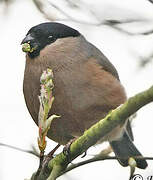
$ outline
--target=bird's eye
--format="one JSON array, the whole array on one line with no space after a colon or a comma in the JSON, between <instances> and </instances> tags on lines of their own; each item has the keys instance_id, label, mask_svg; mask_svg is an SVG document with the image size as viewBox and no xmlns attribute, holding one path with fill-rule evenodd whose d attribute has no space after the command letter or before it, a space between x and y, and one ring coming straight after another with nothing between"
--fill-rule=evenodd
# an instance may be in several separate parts
<instances>
[{"instance_id":1,"label":"bird's eye","mask_svg":"<svg viewBox=\"0 0 153 180\"><path fill-rule=\"evenodd\" d=\"M49 38L47 39L52 39L54 37L51 35L47 37Z\"/></svg>"},{"instance_id":2,"label":"bird's eye","mask_svg":"<svg viewBox=\"0 0 153 180\"><path fill-rule=\"evenodd\" d=\"M50 35L46 38L48 39L46 39L48 44L52 43L56 41L56 37L51 35Z\"/></svg>"}]
</instances>

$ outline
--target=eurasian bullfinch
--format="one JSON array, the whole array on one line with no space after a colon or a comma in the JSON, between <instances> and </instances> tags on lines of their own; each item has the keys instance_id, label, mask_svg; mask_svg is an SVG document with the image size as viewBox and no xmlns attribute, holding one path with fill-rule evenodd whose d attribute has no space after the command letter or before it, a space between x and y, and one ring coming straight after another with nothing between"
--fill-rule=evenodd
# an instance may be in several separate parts
<instances>
[{"instance_id":1,"label":"eurasian bullfinch","mask_svg":"<svg viewBox=\"0 0 153 180\"><path fill-rule=\"evenodd\" d=\"M47 135L51 139L62 145L66 145L69 141L82 135L86 129L90 128L94 124L106 116L109 111L116 108L127 100L125 91L121 83L116 69L103 53L92 44L85 39L85 37L76 30L63 24L52 22L47 22L35 26L30 29L21 44L27 43L30 45L30 49L26 54L26 63L24 76L23 91L27 107L33 119L38 126L38 121L39 103L38 96L40 93L40 77L43 71L50 67L53 71L54 77L53 81L55 86L53 92L55 99L51 110L49 114L59 114L61 117L53 121ZM131 130L129 121L127 120L125 124L120 125L112 130L112 132L106 135L100 142L107 141L109 142L114 152L119 159L120 164L123 166L128 166L128 157L141 156L141 154L132 142ZM137 167L144 169L147 167L147 162L143 159L136 159Z\"/></svg>"}]
</instances>

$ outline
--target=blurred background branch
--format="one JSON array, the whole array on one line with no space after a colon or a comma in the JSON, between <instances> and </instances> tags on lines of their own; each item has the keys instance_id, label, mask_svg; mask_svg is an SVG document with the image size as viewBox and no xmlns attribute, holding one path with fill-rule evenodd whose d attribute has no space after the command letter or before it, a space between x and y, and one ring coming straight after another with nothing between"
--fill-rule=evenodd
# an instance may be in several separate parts
<instances>
[{"instance_id":1,"label":"blurred background branch","mask_svg":"<svg viewBox=\"0 0 153 180\"><path fill-rule=\"evenodd\" d=\"M147 0L151 3L153 3L153 0Z\"/></svg>"},{"instance_id":2,"label":"blurred background branch","mask_svg":"<svg viewBox=\"0 0 153 180\"><path fill-rule=\"evenodd\" d=\"M31 150L27 150L14 146L3 143L0 143L0 146L4 146L4 147L13 149L19 151L31 154L39 158L40 157L39 153L34 145L31 145Z\"/></svg>"},{"instance_id":3,"label":"blurred background branch","mask_svg":"<svg viewBox=\"0 0 153 180\"><path fill-rule=\"evenodd\" d=\"M0 2L4 2L7 6L9 4L14 0L0 0Z\"/></svg>"}]
</instances>

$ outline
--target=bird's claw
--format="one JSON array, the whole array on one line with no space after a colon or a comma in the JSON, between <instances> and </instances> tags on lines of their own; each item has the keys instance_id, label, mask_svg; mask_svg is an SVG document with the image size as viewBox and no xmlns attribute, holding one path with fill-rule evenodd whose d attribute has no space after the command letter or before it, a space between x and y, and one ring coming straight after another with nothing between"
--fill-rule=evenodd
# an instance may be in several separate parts
<instances>
[{"instance_id":1,"label":"bird's claw","mask_svg":"<svg viewBox=\"0 0 153 180\"><path fill-rule=\"evenodd\" d=\"M70 148L72 143L78 138L73 138L75 139L72 139L65 145L63 149L63 153L67 158L68 162L72 162L71 161Z\"/></svg>"}]
</instances>

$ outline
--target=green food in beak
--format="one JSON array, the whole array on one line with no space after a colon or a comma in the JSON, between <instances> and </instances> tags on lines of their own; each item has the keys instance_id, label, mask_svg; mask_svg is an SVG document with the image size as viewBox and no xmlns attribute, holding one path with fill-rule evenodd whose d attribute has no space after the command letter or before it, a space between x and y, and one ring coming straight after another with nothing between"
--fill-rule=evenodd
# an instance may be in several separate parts
<instances>
[{"instance_id":1,"label":"green food in beak","mask_svg":"<svg viewBox=\"0 0 153 180\"><path fill-rule=\"evenodd\" d=\"M32 48L31 47L29 43L26 43L22 44L22 51L25 52L29 52L32 53L35 49L36 51L36 47Z\"/></svg>"},{"instance_id":2,"label":"green food in beak","mask_svg":"<svg viewBox=\"0 0 153 180\"><path fill-rule=\"evenodd\" d=\"M30 52L31 50L30 44L29 43L26 43L22 44L22 51L25 52Z\"/></svg>"}]
</instances>

